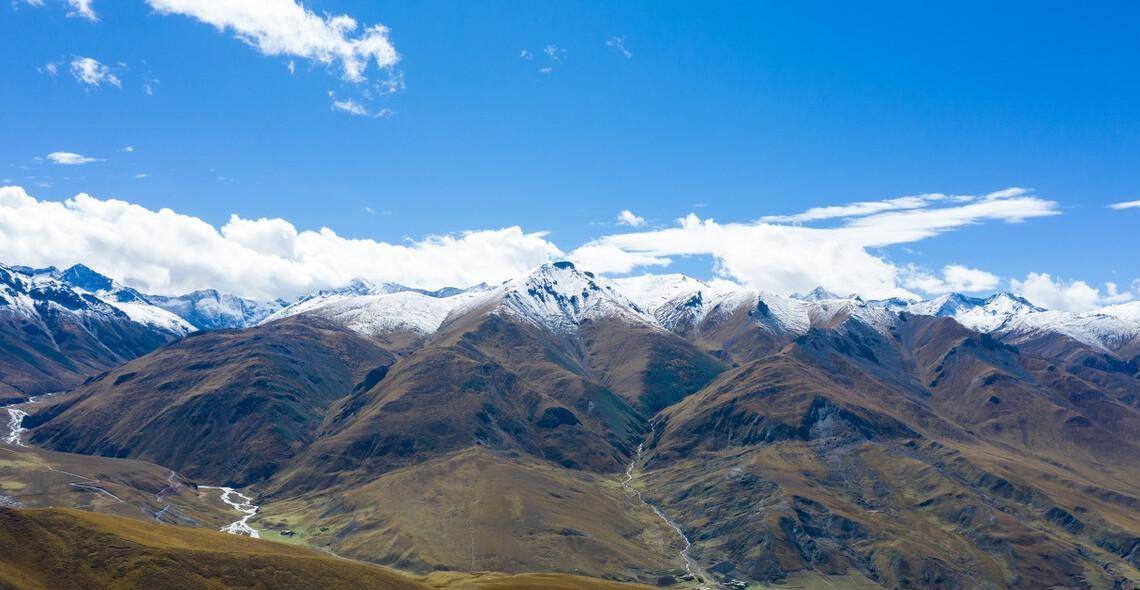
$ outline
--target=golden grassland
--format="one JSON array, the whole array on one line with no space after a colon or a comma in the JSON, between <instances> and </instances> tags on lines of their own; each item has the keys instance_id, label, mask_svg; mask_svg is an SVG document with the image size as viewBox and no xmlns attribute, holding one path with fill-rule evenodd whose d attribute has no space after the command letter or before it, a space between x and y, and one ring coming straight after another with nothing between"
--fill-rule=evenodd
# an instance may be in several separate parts
<instances>
[{"instance_id":1,"label":"golden grassland","mask_svg":"<svg viewBox=\"0 0 1140 590\"><path fill-rule=\"evenodd\" d=\"M68 509L0 509L0 588L18 590L141 589L154 590L208 589L373 590L427 590L432 588L462 590L506 590L528 588L548 588L556 590L614 590L639 587L586 578L553 574L506 575L442 573L419 579L384 568L320 554L307 548L225 534L210 530L170 526L104 514Z\"/></svg>"}]
</instances>

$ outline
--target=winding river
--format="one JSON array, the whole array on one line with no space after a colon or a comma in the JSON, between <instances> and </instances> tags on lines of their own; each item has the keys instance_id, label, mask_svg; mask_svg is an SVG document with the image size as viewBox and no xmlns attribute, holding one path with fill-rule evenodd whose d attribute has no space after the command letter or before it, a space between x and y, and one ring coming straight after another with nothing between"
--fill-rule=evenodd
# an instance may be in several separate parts
<instances>
[{"instance_id":1,"label":"winding river","mask_svg":"<svg viewBox=\"0 0 1140 590\"><path fill-rule=\"evenodd\" d=\"M636 456L631 460L625 473L625 478L621 483L622 487L628 492L636 496L640 502L651 509L657 517L676 533L683 543L683 547L679 554L688 575L698 582L697 590L713 590L720 587L714 580L710 582L711 578L703 573L699 565L690 555L692 544L690 540L679 525L662 512L658 507L646 500L640 491L632 485L635 476L634 472L643 455L644 449L644 442L638 445Z\"/></svg>"},{"instance_id":2,"label":"winding river","mask_svg":"<svg viewBox=\"0 0 1140 590\"><path fill-rule=\"evenodd\" d=\"M221 500L243 516L238 520L223 527L219 530L232 534L247 535L253 538L260 538L260 532L248 524L249 520L258 513L259 506L253 504L251 498L229 487L219 486L199 486L199 489L212 489L221 491Z\"/></svg>"}]
</instances>

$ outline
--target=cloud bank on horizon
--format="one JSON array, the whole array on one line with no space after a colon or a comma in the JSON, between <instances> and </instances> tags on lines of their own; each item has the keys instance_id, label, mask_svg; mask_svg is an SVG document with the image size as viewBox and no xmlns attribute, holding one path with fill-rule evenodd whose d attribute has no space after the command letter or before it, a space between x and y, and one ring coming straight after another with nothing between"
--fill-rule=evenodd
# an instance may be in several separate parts
<instances>
[{"instance_id":1,"label":"cloud bank on horizon","mask_svg":"<svg viewBox=\"0 0 1140 590\"><path fill-rule=\"evenodd\" d=\"M340 286L356 278L428 288L503 282L550 260L569 259L589 270L610 275L667 270L675 257L706 255L714 260L714 276L776 293L804 292L819 286L838 293L855 293L867 298L989 291L999 287L1001 278L984 270L953 263L935 271L911 264L899 265L874 252L875 248L921 241L961 227L982 223L1013 223L1060 214L1059 205L1018 187L981 195L921 195L819 209L781 218L795 223L766 221L722 223L690 213L672 227L626 231L603 236L568 251L558 246L542 231L528 232L517 226L432 236L404 244L340 237L332 229L302 230L283 218L244 219L234 214L221 228L169 209L152 210L125 201L80 194L64 201L39 200L18 186L0 187L0 261L15 264L66 266L80 261L144 291L169 295L209 287L255 298L289 298L318 289ZM1104 292L1080 281L1066 282L1035 271L1022 280L1011 279L1009 287L1048 307L1078 311L1132 299L1135 294L1108 283ZM828 227L809 227L798 223L823 220L839 223Z\"/></svg>"}]
</instances>

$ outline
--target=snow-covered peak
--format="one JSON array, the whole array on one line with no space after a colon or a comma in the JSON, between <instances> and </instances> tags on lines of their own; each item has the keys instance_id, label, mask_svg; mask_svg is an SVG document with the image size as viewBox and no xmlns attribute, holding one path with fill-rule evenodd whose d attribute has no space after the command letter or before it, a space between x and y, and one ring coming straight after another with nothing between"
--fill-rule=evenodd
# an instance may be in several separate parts
<instances>
[{"instance_id":1,"label":"snow-covered peak","mask_svg":"<svg viewBox=\"0 0 1140 590\"><path fill-rule=\"evenodd\" d=\"M1140 324L1140 301L1133 301L1131 302L1108 306L1099 310L1102 314L1122 320Z\"/></svg>"},{"instance_id":2,"label":"snow-covered peak","mask_svg":"<svg viewBox=\"0 0 1140 590\"><path fill-rule=\"evenodd\" d=\"M612 281L596 276L591 272L578 270L571 262L556 262L543 265L526 276L508 281L459 311L491 305L494 313L501 313L557 333L574 333L583 321L606 318L615 318L631 323L660 327L653 316L623 294Z\"/></svg>"},{"instance_id":3,"label":"snow-covered peak","mask_svg":"<svg viewBox=\"0 0 1140 590\"><path fill-rule=\"evenodd\" d=\"M286 306L285 301L259 301L222 293L213 289L204 289L178 296L161 296L151 295L145 296L151 303L180 317L198 329L204 330L227 329L239 329L257 325L270 315Z\"/></svg>"},{"instance_id":4,"label":"snow-covered peak","mask_svg":"<svg viewBox=\"0 0 1140 590\"><path fill-rule=\"evenodd\" d=\"M59 279L74 286L92 293L113 290L120 286L107 276L101 274L82 264L76 264L58 274Z\"/></svg>"},{"instance_id":5,"label":"snow-covered peak","mask_svg":"<svg viewBox=\"0 0 1140 590\"><path fill-rule=\"evenodd\" d=\"M976 331L996 334L1013 343L1048 334L1062 334L1085 344L1110 351L1139 336L1140 330L1140 304L1133 308L1126 304L1097 311L1080 313L1047 310L1015 294L1001 292L984 299L953 293L909 305L904 310L914 314L951 317L964 326Z\"/></svg>"},{"instance_id":6,"label":"snow-covered peak","mask_svg":"<svg viewBox=\"0 0 1140 590\"><path fill-rule=\"evenodd\" d=\"M376 336L398 332L409 332L421 335L434 333L452 310L481 296L488 290L484 285L468 289L444 289L432 292L406 288L387 290L369 284L366 292L359 294L351 290L342 289L323 291L319 295L305 298L268 316L262 323L301 314L321 317L365 335Z\"/></svg>"},{"instance_id":7,"label":"snow-covered peak","mask_svg":"<svg viewBox=\"0 0 1140 590\"><path fill-rule=\"evenodd\" d=\"M832 292L820 286L805 294L801 294L797 293L792 295L791 298L804 301L815 302L833 300L850 299L853 297L843 297Z\"/></svg>"},{"instance_id":8,"label":"snow-covered peak","mask_svg":"<svg viewBox=\"0 0 1140 590\"><path fill-rule=\"evenodd\" d=\"M957 293L948 293L929 300L912 302L901 309L919 315L926 315L938 317L951 317L978 307L985 305L986 301L980 298L972 297Z\"/></svg>"},{"instance_id":9,"label":"snow-covered peak","mask_svg":"<svg viewBox=\"0 0 1140 590\"><path fill-rule=\"evenodd\" d=\"M683 325L697 325L712 310L732 299L740 300L741 304L756 292L725 281L704 282L681 274L647 275L613 280L620 291L643 311L650 313L663 328L674 330Z\"/></svg>"}]
</instances>

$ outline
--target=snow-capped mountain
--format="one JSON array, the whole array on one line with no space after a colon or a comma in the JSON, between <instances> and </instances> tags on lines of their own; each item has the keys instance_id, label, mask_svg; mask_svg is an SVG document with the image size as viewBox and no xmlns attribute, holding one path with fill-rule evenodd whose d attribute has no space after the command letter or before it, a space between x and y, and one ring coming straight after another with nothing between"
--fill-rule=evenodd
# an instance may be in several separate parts
<instances>
[{"instance_id":1,"label":"snow-capped mountain","mask_svg":"<svg viewBox=\"0 0 1140 590\"><path fill-rule=\"evenodd\" d=\"M743 292L738 286L725 282L708 283L680 274L646 275L617 279L613 281L620 291L641 309L649 313L664 329L675 330L683 326L699 324L710 311L730 298Z\"/></svg>"},{"instance_id":2,"label":"snow-capped mountain","mask_svg":"<svg viewBox=\"0 0 1140 590\"><path fill-rule=\"evenodd\" d=\"M306 314L324 318L366 335L377 336L394 332L409 332L421 335L434 333L452 310L479 297L487 291L486 287L480 286L464 290L452 289L430 292L389 284L377 285L358 279L343 288L327 290L303 298L297 302L277 311L263 320L263 323L299 314Z\"/></svg>"},{"instance_id":3,"label":"snow-capped mountain","mask_svg":"<svg viewBox=\"0 0 1140 590\"><path fill-rule=\"evenodd\" d=\"M457 314L476 309L490 309L491 313L502 314L560 334L575 332L584 320L617 319L630 323L659 327L657 320L648 312L623 294L614 282L597 276L591 272L578 270L572 263L563 261L543 265L526 276L508 281L457 309Z\"/></svg>"},{"instance_id":4,"label":"snow-capped mountain","mask_svg":"<svg viewBox=\"0 0 1140 590\"><path fill-rule=\"evenodd\" d=\"M1140 306L1126 304L1091 312L1077 313L1044 309L1017 295L1003 292L984 298L971 297L956 293L947 294L931 300L912 303L904 310L915 314L951 317L966 327L980 332L995 334L1012 343L1017 343L1048 334L1061 334L1088 345L1107 351L1112 351L1140 336Z\"/></svg>"},{"instance_id":5,"label":"snow-capped mountain","mask_svg":"<svg viewBox=\"0 0 1140 590\"><path fill-rule=\"evenodd\" d=\"M745 308L751 321L773 333L797 335L805 333L812 327L834 325L852 317L876 329L887 329L895 316L881 305L865 302L857 297L840 297L821 288L816 289L805 295L785 296L747 288L725 281L705 282L682 275L647 275L614 280L628 297L651 314L663 328L674 331L683 331L692 326L699 331L702 324L711 326L726 320Z\"/></svg>"},{"instance_id":6,"label":"snow-capped mountain","mask_svg":"<svg viewBox=\"0 0 1140 590\"><path fill-rule=\"evenodd\" d=\"M240 329L257 325L271 315L288 305L283 301L259 301L223 293L213 289L204 289L178 296L146 295L146 299L152 304L180 317L197 329L204 330L227 329Z\"/></svg>"},{"instance_id":7,"label":"snow-capped mountain","mask_svg":"<svg viewBox=\"0 0 1140 590\"><path fill-rule=\"evenodd\" d=\"M177 315L151 303L148 298L132 288L122 285L82 264L78 264L61 271L54 267L31 269L24 267L13 267L42 292L46 290L60 294L69 289L86 301L92 310L99 310L101 305L107 305L125 314L130 320L159 331L166 332L176 336L183 336L195 330L195 327Z\"/></svg>"}]
</instances>

